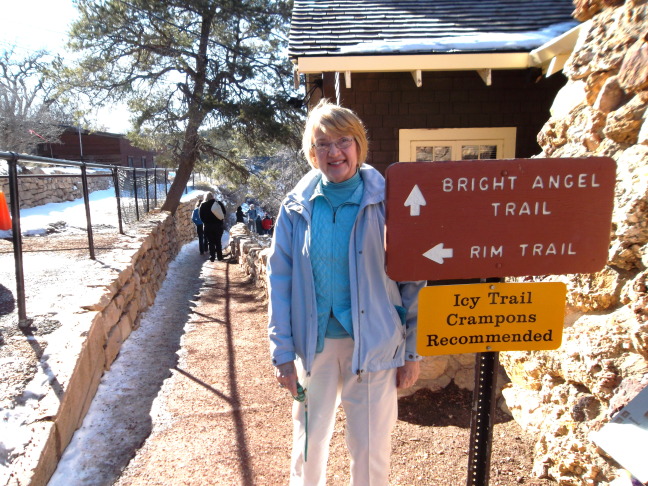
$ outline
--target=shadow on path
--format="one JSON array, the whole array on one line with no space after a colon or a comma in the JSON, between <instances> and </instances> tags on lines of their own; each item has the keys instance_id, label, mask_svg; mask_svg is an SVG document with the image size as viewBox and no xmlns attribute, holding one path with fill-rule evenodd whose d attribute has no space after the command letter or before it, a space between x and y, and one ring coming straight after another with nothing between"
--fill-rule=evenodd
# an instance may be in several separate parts
<instances>
[{"instance_id":1,"label":"shadow on path","mask_svg":"<svg viewBox=\"0 0 648 486\"><path fill-rule=\"evenodd\" d=\"M239 472L242 479L242 484L252 486L254 483L249 449L245 433L245 423L242 412L242 405L239 391L240 381L237 374L236 359L236 349L234 343L231 309L232 294L230 290L230 266L227 266L224 273L225 278L223 287L224 319L220 319L198 312L194 313L204 318L204 322L212 322L225 325L226 333L227 363L227 374L229 378L229 384L230 396L226 394L187 371L176 366L173 369L223 400L230 405L235 433ZM197 324L202 321L192 321Z\"/></svg>"},{"instance_id":2,"label":"shadow on path","mask_svg":"<svg viewBox=\"0 0 648 486\"><path fill-rule=\"evenodd\" d=\"M253 485L252 479L253 475L248 446L245 434L245 425L241 411L241 404L239 390L239 385L240 381L237 376L236 359L236 352L232 330L231 300L232 296L230 289L230 271L231 267L228 265L225 271L224 299L225 307L224 312L227 331L226 345L227 343L228 372L231 395L228 401L232 408L232 415L236 432L236 442L238 451L240 476L243 478L245 485Z\"/></svg>"}]
</instances>

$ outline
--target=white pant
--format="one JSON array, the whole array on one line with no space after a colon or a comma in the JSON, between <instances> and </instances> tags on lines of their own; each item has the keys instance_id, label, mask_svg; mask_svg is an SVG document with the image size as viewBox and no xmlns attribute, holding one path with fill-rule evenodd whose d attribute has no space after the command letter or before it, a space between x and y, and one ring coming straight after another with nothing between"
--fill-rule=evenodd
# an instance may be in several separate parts
<instances>
[{"instance_id":1,"label":"white pant","mask_svg":"<svg viewBox=\"0 0 648 486\"><path fill-rule=\"evenodd\" d=\"M294 431L290 486L322 486L326 484L326 467L329 451L329 444L334 428L335 411L341 402L346 418L346 442L351 458L351 484L357 486L387 486L390 466L391 444L391 433L397 417L396 369L363 374L360 382L352 370L353 338L339 339L326 339L323 351L316 355L310 377L306 377L303 368L298 364L299 381L306 389L306 401L302 403L295 401L293 408Z\"/></svg>"}]
</instances>

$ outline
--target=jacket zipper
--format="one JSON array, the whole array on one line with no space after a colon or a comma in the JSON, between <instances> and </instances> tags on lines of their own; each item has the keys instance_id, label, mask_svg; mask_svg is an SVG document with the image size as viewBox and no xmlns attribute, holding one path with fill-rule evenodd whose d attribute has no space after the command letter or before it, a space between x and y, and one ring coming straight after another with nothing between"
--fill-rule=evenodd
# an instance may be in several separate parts
<instances>
[{"instance_id":1,"label":"jacket zipper","mask_svg":"<svg viewBox=\"0 0 648 486\"><path fill-rule=\"evenodd\" d=\"M364 210L364 208L360 207L354 224L352 229L354 240L354 256L356 260L355 270L356 276L356 299L358 303L358 309L359 315L357 316L358 324L358 349L356 370L357 380L358 384L362 382L362 373L365 371L360 368L361 353L362 349L361 328L362 323L361 318L363 313L363 309L361 309L362 303L360 297L359 287L358 282L359 282L358 271L358 261L357 263L358 256L357 252L362 250L358 250L356 226L360 212Z\"/></svg>"},{"instance_id":2,"label":"jacket zipper","mask_svg":"<svg viewBox=\"0 0 648 486\"><path fill-rule=\"evenodd\" d=\"M360 361L361 352L361 347L360 328L358 334L357 339L358 347L357 364L356 368L357 382L360 383L362 382L362 374L365 370L361 370L359 365ZM327 201L331 207L333 211L333 222L335 226L337 212L342 206L352 204L347 202L342 203L337 209L334 209L328 199L324 196ZM355 265L356 277L356 290L358 286L357 264ZM357 223L358 219L357 215L352 229L352 233L355 234L355 224ZM360 327L360 316L358 316L358 327ZM357 300L359 304L360 302L359 295L357 295ZM354 249L358 246L354 245ZM359 208L358 215L361 209Z\"/></svg>"}]
</instances>

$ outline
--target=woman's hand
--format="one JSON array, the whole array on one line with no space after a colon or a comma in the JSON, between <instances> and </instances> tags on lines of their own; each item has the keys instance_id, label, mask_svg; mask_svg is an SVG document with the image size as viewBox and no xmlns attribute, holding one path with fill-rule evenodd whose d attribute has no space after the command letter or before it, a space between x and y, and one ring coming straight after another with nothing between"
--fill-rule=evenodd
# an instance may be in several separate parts
<instances>
[{"instance_id":1,"label":"woman's hand","mask_svg":"<svg viewBox=\"0 0 648 486\"><path fill-rule=\"evenodd\" d=\"M280 386L287 389L293 397L298 395L297 388L297 375L295 366L293 361L291 361L278 366L277 366L275 370L275 375Z\"/></svg>"},{"instance_id":2,"label":"woman's hand","mask_svg":"<svg viewBox=\"0 0 648 486\"><path fill-rule=\"evenodd\" d=\"M419 376L420 370L420 365L418 361L405 361L405 364L397 369L397 388L401 389L405 389L410 387L414 385L417 380Z\"/></svg>"}]
</instances>

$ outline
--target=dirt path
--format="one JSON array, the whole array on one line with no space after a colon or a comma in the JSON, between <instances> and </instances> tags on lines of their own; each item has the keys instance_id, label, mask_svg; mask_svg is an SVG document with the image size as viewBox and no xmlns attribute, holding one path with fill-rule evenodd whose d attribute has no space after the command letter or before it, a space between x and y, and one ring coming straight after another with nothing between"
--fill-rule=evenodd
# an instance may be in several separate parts
<instances>
[{"instance_id":1,"label":"dirt path","mask_svg":"<svg viewBox=\"0 0 648 486\"><path fill-rule=\"evenodd\" d=\"M151 434L115 484L120 486L157 485L287 485L291 437L290 410L291 400L277 386L268 357L266 330L266 309L261 293L246 281L238 266L220 262L205 262L201 271L202 288L181 342L180 358L169 379L165 381L151 411L153 423ZM400 400L399 420L393 437L392 485L457 485L466 483L470 417L470 394L450 388L443 395L424 391ZM555 484L546 480L530 479L531 444L516 424L501 414L495 427L490 485L542 485ZM348 484L348 459L343 439L343 418L338 416L331 452L327 484Z\"/></svg>"},{"instance_id":2,"label":"dirt path","mask_svg":"<svg viewBox=\"0 0 648 486\"><path fill-rule=\"evenodd\" d=\"M223 484L286 484L289 460L290 426L288 414L289 398L280 394L273 377L267 349L265 305L257 289L246 283L237 266L219 262L206 262L202 271L203 287L188 330L183 338L180 358L171 378L165 382L159 399L163 402L163 415L170 418L154 424L152 434L122 475L119 485Z\"/></svg>"}]
</instances>

